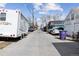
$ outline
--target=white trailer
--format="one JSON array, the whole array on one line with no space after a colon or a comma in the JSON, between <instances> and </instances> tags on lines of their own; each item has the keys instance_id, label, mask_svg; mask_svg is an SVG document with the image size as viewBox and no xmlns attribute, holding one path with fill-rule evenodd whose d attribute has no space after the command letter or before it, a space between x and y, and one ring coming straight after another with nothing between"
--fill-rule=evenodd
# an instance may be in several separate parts
<instances>
[{"instance_id":1,"label":"white trailer","mask_svg":"<svg viewBox=\"0 0 79 59\"><path fill-rule=\"evenodd\" d=\"M64 25L64 29L67 31L67 35L72 36L73 34L76 35L77 33L78 31L79 33L79 8L75 8L71 10L65 19Z\"/></svg>"},{"instance_id":2,"label":"white trailer","mask_svg":"<svg viewBox=\"0 0 79 59\"><path fill-rule=\"evenodd\" d=\"M28 21L23 15L21 12L22 11L16 10L2 9L0 9L0 37L6 37L17 38L23 36L23 35L28 33L28 30L29 26Z\"/></svg>"}]
</instances>

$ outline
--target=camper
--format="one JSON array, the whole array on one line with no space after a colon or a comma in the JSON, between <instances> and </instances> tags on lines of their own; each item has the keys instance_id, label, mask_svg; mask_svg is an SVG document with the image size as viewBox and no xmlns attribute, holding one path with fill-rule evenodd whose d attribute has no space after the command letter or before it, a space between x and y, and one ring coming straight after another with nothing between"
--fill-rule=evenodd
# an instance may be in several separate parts
<instances>
[{"instance_id":1,"label":"camper","mask_svg":"<svg viewBox=\"0 0 79 59\"><path fill-rule=\"evenodd\" d=\"M28 21L21 12L20 10L16 10L4 9L0 9L0 37L4 37L15 38L19 38L27 34L28 34L28 30L29 26Z\"/></svg>"},{"instance_id":2,"label":"camper","mask_svg":"<svg viewBox=\"0 0 79 59\"><path fill-rule=\"evenodd\" d=\"M77 35L77 34L79 31L79 8L75 8L71 10L65 19L64 25L64 29L67 31L67 35L70 36Z\"/></svg>"}]
</instances>

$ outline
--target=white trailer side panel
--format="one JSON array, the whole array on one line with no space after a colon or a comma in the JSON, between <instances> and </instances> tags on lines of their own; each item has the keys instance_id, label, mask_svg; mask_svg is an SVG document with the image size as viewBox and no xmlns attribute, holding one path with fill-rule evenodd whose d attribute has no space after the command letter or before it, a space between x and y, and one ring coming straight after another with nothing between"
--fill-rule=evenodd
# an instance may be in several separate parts
<instances>
[{"instance_id":1,"label":"white trailer side panel","mask_svg":"<svg viewBox=\"0 0 79 59\"><path fill-rule=\"evenodd\" d=\"M18 27L18 34L17 32L18 36L24 35L22 34L27 34L28 33L28 29L29 27L27 19L21 14L19 14Z\"/></svg>"}]
</instances>

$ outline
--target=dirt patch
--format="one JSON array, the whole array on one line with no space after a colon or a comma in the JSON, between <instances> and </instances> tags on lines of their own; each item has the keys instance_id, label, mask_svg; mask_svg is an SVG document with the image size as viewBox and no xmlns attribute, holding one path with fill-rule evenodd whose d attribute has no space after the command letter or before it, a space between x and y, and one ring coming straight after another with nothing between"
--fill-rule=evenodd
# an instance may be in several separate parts
<instances>
[{"instance_id":1,"label":"dirt patch","mask_svg":"<svg viewBox=\"0 0 79 59\"><path fill-rule=\"evenodd\" d=\"M0 45L0 49L2 49L6 47L12 43L13 42L1 42Z\"/></svg>"}]
</instances>

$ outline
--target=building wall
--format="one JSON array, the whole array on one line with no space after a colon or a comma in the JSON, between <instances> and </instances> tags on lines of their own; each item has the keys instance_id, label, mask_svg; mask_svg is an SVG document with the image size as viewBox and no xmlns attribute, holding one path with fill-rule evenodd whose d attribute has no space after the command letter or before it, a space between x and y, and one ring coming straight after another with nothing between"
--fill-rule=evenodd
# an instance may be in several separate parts
<instances>
[{"instance_id":1,"label":"building wall","mask_svg":"<svg viewBox=\"0 0 79 59\"><path fill-rule=\"evenodd\" d=\"M65 19L65 21L64 25L66 32L67 30L68 35L72 36L74 32L76 34L79 30L79 11L75 12L77 11L71 10Z\"/></svg>"}]
</instances>

